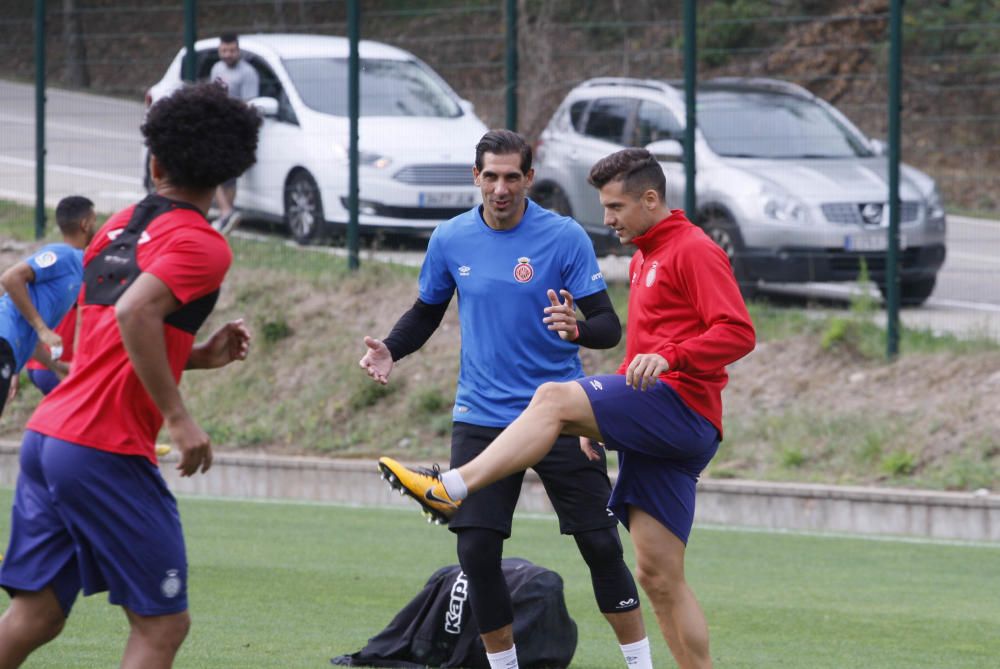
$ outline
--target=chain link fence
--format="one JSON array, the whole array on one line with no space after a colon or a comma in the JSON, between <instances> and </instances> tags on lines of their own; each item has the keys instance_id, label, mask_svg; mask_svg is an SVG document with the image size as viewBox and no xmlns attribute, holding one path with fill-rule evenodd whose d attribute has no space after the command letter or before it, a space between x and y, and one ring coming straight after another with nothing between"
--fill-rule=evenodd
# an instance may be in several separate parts
<instances>
[{"instance_id":1,"label":"chain link fence","mask_svg":"<svg viewBox=\"0 0 1000 669\"><path fill-rule=\"evenodd\" d=\"M508 93L516 92L518 129L532 141L540 141L538 180L553 187L538 196L575 214L600 237L596 199L578 177L559 184L558 146L590 145L581 164L623 145L675 139L684 120L684 3L649 0L518 0L366 0L361 6L360 218L366 247L417 246L439 219L476 202L470 171L477 131L506 124ZM699 82L698 217L729 250L751 293L759 280L852 280L862 265L875 275L884 270L887 214L884 158L874 157L888 133L889 0L716 0L697 4L697 74ZM907 1L903 13L902 158L900 229L904 303L918 304L930 294L952 300L1000 304L997 255L1000 181L999 10L993 2L966 0L945 2ZM186 3L127 0L50 0L45 4L45 202L50 208L63 194L86 193L108 215L144 193L144 153L138 133L146 104L164 92L184 42ZM296 238L328 248L343 247L347 137L344 116L346 46L338 41L336 73L294 61L309 56L301 35L347 35L347 0L200 0L193 4L196 36L210 40L227 31L241 34L245 54L262 75L262 93L279 101L268 122L274 139L262 143L259 165L241 180L236 203L246 211L243 234L282 241ZM0 25L0 78L5 102L0 135L0 218L7 233L30 241L35 215L36 4L9 2ZM577 112L560 104L579 84L600 77L616 79L617 92L594 93ZM332 236L285 226L291 214L312 206L304 215L336 221ZM428 66L407 72L386 53L374 41L403 50ZM217 56L216 42L199 45L198 76L205 78ZM335 111L336 120L314 124L310 138L292 137L318 111ZM507 18L512 6L517 14L516 54L508 50ZM670 170L674 205L682 206L683 171ZM568 127L546 136L546 129L558 110L566 111ZM946 236L935 216L942 203L950 213ZM415 107L437 118L408 126ZM461 130L442 121L458 116L477 121ZM814 94L822 107L788 102L788 92L804 100ZM747 90L747 79L794 83L795 91L769 81ZM308 170L292 163L312 154ZM302 250L280 245L279 253L297 255ZM515 58L517 81L509 80Z\"/></svg>"}]
</instances>

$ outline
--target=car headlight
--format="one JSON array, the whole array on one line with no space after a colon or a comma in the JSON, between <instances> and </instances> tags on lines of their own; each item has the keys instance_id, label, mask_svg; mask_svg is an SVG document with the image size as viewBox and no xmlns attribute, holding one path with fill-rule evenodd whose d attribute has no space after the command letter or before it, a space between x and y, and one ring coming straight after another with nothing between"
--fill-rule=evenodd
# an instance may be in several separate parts
<instances>
[{"instance_id":1,"label":"car headlight","mask_svg":"<svg viewBox=\"0 0 1000 669\"><path fill-rule=\"evenodd\" d=\"M378 169L383 169L391 165L393 159L374 152L359 151L359 164L368 167L372 167ZM339 143L333 143L333 151L336 159L345 162L349 160L348 149Z\"/></svg>"},{"instance_id":2,"label":"car headlight","mask_svg":"<svg viewBox=\"0 0 1000 669\"><path fill-rule=\"evenodd\" d=\"M937 188L933 188L926 201L927 211L927 218L931 220L943 218L945 215L945 211L943 205L943 201Z\"/></svg>"},{"instance_id":3,"label":"car headlight","mask_svg":"<svg viewBox=\"0 0 1000 669\"><path fill-rule=\"evenodd\" d=\"M768 188L762 188L760 197L763 212L767 218L777 222L786 223L806 224L810 223L810 216L806 205L797 199L787 194Z\"/></svg>"}]
</instances>

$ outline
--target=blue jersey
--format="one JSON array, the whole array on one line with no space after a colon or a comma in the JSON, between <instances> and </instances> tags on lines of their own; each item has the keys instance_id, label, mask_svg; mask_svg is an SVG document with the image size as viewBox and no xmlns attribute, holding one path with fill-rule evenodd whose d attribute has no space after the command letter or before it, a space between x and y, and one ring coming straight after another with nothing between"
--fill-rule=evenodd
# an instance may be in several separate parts
<instances>
[{"instance_id":1,"label":"blue jersey","mask_svg":"<svg viewBox=\"0 0 1000 669\"><path fill-rule=\"evenodd\" d=\"M572 380L583 376L577 345L563 340L543 323L544 309L551 304L545 291L567 289L576 300L607 289L588 235L573 219L553 213L529 200L522 221L512 230L495 231L485 223L478 207L456 217L438 227L431 237L419 280L419 299L428 304L439 304L448 300L457 288L462 344L457 392L453 415L455 421L490 427L506 427L526 408L536 388L544 382Z\"/></svg>"},{"instance_id":2,"label":"blue jersey","mask_svg":"<svg viewBox=\"0 0 1000 669\"><path fill-rule=\"evenodd\" d=\"M56 243L45 246L24 261L33 269L35 280L27 285L31 301L47 326L55 329L77 298L83 278L83 251L64 243ZM17 309L9 295L4 294L0 301L0 337L6 340L13 350L18 371L24 366L33 354L38 341L37 333Z\"/></svg>"}]
</instances>

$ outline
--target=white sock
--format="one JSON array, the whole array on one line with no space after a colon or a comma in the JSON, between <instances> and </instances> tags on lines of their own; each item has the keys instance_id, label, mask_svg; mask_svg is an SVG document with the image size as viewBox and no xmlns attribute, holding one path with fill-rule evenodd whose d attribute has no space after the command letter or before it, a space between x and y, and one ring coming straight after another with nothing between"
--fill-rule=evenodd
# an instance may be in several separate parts
<instances>
[{"instance_id":1,"label":"white sock","mask_svg":"<svg viewBox=\"0 0 1000 669\"><path fill-rule=\"evenodd\" d=\"M496 653L486 653L487 658L490 665L491 669L519 669L516 653L516 646L512 646L510 649Z\"/></svg>"},{"instance_id":2,"label":"white sock","mask_svg":"<svg viewBox=\"0 0 1000 669\"><path fill-rule=\"evenodd\" d=\"M441 474L440 479L446 491L453 501L457 501L465 499L468 495L468 489L461 475L457 469L451 469Z\"/></svg>"},{"instance_id":3,"label":"white sock","mask_svg":"<svg viewBox=\"0 0 1000 669\"><path fill-rule=\"evenodd\" d=\"M629 669L653 669L650 647L648 637L630 644L620 645L626 664Z\"/></svg>"}]
</instances>

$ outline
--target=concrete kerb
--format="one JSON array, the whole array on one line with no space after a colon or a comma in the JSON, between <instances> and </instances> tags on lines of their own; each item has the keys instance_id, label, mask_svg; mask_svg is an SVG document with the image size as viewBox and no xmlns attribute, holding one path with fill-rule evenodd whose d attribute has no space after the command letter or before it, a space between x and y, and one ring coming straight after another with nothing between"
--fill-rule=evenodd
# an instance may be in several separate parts
<instances>
[{"instance_id":1,"label":"concrete kerb","mask_svg":"<svg viewBox=\"0 0 1000 669\"><path fill-rule=\"evenodd\" d=\"M712 479L700 481L696 517L698 523L766 529L927 538L933 539L1000 543L1000 495L866 487ZM174 452L162 459L161 472L176 494L239 498L311 501L369 506L413 506L413 502L394 493L379 478L374 460L352 460L229 453L216 453L210 473L181 479L174 468L178 456ZM536 475L528 471L518 508L522 512L549 513L553 510ZM0 486L14 486L18 469L18 444L0 441Z\"/></svg>"}]
</instances>

